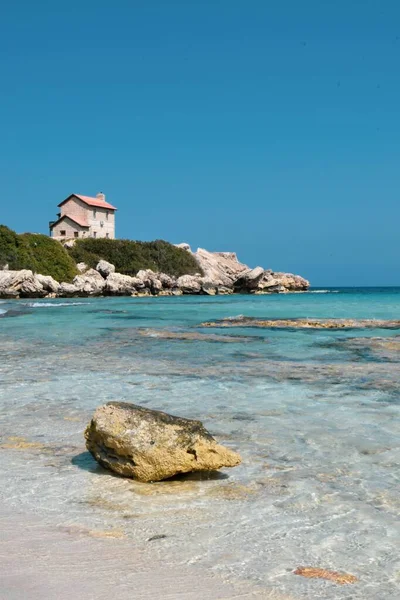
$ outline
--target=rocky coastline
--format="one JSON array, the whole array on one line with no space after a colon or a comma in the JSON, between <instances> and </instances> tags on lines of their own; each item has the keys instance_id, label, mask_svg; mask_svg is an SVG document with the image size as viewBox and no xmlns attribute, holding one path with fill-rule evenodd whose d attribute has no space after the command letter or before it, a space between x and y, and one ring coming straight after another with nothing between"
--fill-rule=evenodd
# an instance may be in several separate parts
<instances>
[{"instance_id":1,"label":"rocky coastline","mask_svg":"<svg viewBox=\"0 0 400 600\"><path fill-rule=\"evenodd\" d=\"M156 273L149 269L141 270L134 277L115 272L115 266L101 259L94 270L82 262L77 265L79 273L71 283L57 281L51 276L39 274L27 269L16 271L10 270L6 267L0 271L0 299L35 298L60 298L102 296L177 296L186 294L209 295L223 295L237 293L266 294L308 291L310 283L301 276L288 273L275 272L258 267L253 269L238 261L236 254L231 252L212 252L199 248L193 255L199 265L199 273L194 275L183 275L177 278L163 273ZM177 245L191 253L190 247L186 244Z\"/></svg>"}]
</instances>

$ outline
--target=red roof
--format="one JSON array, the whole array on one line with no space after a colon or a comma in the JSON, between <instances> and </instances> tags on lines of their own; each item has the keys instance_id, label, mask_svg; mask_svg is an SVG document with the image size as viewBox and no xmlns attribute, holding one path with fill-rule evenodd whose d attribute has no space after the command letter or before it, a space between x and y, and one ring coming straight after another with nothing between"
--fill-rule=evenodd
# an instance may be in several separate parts
<instances>
[{"instance_id":1,"label":"red roof","mask_svg":"<svg viewBox=\"0 0 400 600\"><path fill-rule=\"evenodd\" d=\"M102 208L106 208L110 210L117 210L117 208L107 202L95 197L90 197L78 194L72 194L63 201L58 205L59 207L69 200L73 197L75 197L79 199L83 202L88 205L97 207Z\"/></svg>"},{"instance_id":2,"label":"red roof","mask_svg":"<svg viewBox=\"0 0 400 600\"><path fill-rule=\"evenodd\" d=\"M67 218L74 222L82 227L89 227L88 223L85 220L75 216L73 217L69 215L65 214L66 215L61 216L58 220L53 223L52 222L51 228L53 228L53 227L64 219Z\"/></svg>"}]
</instances>

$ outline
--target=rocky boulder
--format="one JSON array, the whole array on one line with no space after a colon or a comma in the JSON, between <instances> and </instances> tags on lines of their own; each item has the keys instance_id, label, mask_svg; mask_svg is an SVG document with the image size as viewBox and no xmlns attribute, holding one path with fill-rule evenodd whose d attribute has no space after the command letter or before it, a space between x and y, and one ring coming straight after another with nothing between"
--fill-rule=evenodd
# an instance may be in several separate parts
<instances>
[{"instance_id":1,"label":"rocky boulder","mask_svg":"<svg viewBox=\"0 0 400 600\"><path fill-rule=\"evenodd\" d=\"M214 286L232 287L234 282L238 279L241 274L246 271L251 271L248 266L239 262L235 253L231 252L210 252L199 247L193 255L197 261L202 270L206 280L213 282Z\"/></svg>"},{"instance_id":2,"label":"rocky boulder","mask_svg":"<svg viewBox=\"0 0 400 600\"><path fill-rule=\"evenodd\" d=\"M75 285L70 283L62 282L59 287L58 294L59 297L73 297L79 294L79 290L78 289Z\"/></svg>"},{"instance_id":3,"label":"rocky boulder","mask_svg":"<svg viewBox=\"0 0 400 600\"><path fill-rule=\"evenodd\" d=\"M187 243L180 243L178 244L174 244L176 248L177 247L183 249L189 252L191 252L191 248L189 244Z\"/></svg>"},{"instance_id":4,"label":"rocky boulder","mask_svg":"<svg viewBox=\"0 0 400 600\"><path fill-rule=\"evenodd\" d=\"M172 289L176 284L176 280L168 275L163 273L158 273L158 278L162 285L163 289Z\"/></svg>"},{"instance_id":5,"label":"rocky boulder","mask_svg":"<svg viewBox=\"0 0 400 600\"><path fill-rule=\"evenodd\" d=\"M161 274L164 277L168 277L167 275L156 273L149 269L144 270L140 270L136 275L139 280L143 282L143 287L149 291L152 295L157 295L161 292L163 288L163 284L160 278Z\"/></svg>"},{"instance_id":6,"label":"rocky boulder","mask_svg":"<svg viewBox=\"0 0 400 600\"><path fill-rule=\"evenodd\" d=\"M103 278L107 278L111 273L115 273L115 266L112 264L104 260L100 260L97 265L95 270L101 274Z\"/></svg>"},{"instance_id":7,"label":"rocky boulder","mask_svg":"<svg viewBox=\"0 0 400 600\"><path fill-rule=\"evenodd\" d=\"M265 271L262 267L256 267L256 268L243 272L234 283L235 291L248 291L257 288L259 282L264 275Z\"/></svg>"},{"instance_id":8,"label":"rocky boulder","mask_svg":"<svg viewBox=\"0 0 400 600\"><path fill-rule=\"evenodd\" d=\"M65 247L63 248L69 249L73 248L75 245L77 240L75 239L72 239L68 240L64 241L66 242L62 242L62 245Z\"/></svg>"},{"instance_id":9,"label":"rocky boulder","mask_svg":"<svg viewBox=\"0 0 400 600\"><path fill-rule=\"evenodd\" d=\"M110 274L105 281L104 293L108 295L129 295L136 294L140 290L144 289L144 282L136 277L127 276L119 273L110 273Z\"/></svg>"},{"instance_id":10,"label":"rocky boulder","mask_svg":"<svg viewBox=\"0 0 400 600\"><path fill-rule=\"evenodd\" d=\"M201 281L199 276L187 275L183 275L177 279L177 287L185 294L197 294L201 292Z\"/></svg>"},{"instance_id":11,"label":"rocky boulder","mask_svg":"<svg viewBox=\"0 0 400 600\"><path fill-rule=\"evenodd\" d=\"M82 274L76 276L73 280L73 284L77 290L77 293L80 295L90 296L94 295L97 296L102 294L105 287L105 281L101 275L95 269L90 269Z\"/></svg>"},{"instance_id":12,"label":"rocky boulder","mask_svg":"<svg viewBox=\"0 0 400 600\"><path fill-rule=\"evenodd\" d=\"M82 273L83 273L89 269L88 265L86 263L82 262L81 262L76 265L79 272Z\"/></svg>"},{"instance_id":13,"label":"rocky boulder","mask_svg":"<svg viewBox=\"0 0 400 600\"><path fill-rule=\"evenodd\" d=\"M285 273L273 272L269 270L264 272L264 275L257 281L257 285L251 289L256 293L279 293L291 291L306 291L310 285L309 281L297 275L294 275L290 273Z\"/></svg>"},{"instance_id":14,"label":"rocky boulder","mask_svg":"<svg viewBox=\"0 0 400 600\"><path fill-rule=\"evenodd\" d=\"M47 293L39 279L35 276L31 270L22 270L18 271L6 270L5 272L3 269L0 273L0 297L6 298L33 297L43 297L47 295Z\"/></svg>"},{"instance_id":15,"label":"rocky boulder","mask_svg":"<svg viewBox=\"0 0 400 600\"><path fill-rule=\"evenodd\" d=\"M102 466L121 475L145 482L160 481L181 473L206 470L215 470L225 467L233 467L241 463L241 459L238 454L216 442L200 421L186 419L173 416L166 413L141 407L133 404L121 402L111 402L96 409L92 419L85 432L87 449Z\"/></svg>"},{"instance_id":16,"label":"rocky boulder","mask_svg":"<svg viewBox=\"0 0 400 600\"><path fill-rule=\"evenodd\" d=\"M40 284L41 284L43 288L47 293L56 294L58 293L60 285L53 277L38 274L34 276Z\"/></svg>"}]
</instances>

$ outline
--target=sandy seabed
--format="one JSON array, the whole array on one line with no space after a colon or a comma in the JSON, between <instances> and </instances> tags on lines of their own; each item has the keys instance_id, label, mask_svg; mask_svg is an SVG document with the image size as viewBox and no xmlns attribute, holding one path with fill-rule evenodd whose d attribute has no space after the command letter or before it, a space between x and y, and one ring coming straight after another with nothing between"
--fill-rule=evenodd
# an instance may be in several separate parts
<instances>
[{"instance_id":1,"label":"sandy seabed","mask_svg":"<svg viewBox=\"0 0 400 600\"><path fill-rule=\"evenodd\" d=\"M152 558L150 550L135 547L130 540L124 539L116 532L112 536L109 531L93 530L83 527L52 527L43 522L35 515L17 514L1 506L0 511L1 538L0 543L0 600L105 600L111 598L122 600L148 600L152 599L175 600L259 600L263 599L278 600L292 600L287 596L255 589L242 583L229 583L195 566L173 567Z\"/></svg>"}]
</instances>

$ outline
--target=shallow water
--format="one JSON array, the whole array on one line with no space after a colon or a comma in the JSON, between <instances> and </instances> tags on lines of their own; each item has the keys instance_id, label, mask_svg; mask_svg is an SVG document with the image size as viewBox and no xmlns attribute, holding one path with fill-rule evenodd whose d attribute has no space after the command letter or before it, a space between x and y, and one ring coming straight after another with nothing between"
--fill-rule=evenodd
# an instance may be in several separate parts
<instances>
[{"instance_id":1,"label":"shallow water","mask_svg":"<svg viewBox=\"0 0 400 600\"><path fill-rule=\"evenodd\" d=\"M228 577L242 578L298 598L389 600L399 596L400 566L398 559L400 498L399 491L400 442L399 437L399 330L272 330L259 328L209 329L199 327L200 323L241 315L262 318L313 318L400 319L400 289L334 289L313 293L272 296L26 300L1 302L0 317L0 389L1 447L0 492L2 503L35 512L53 527L117 532L137 544L151 543L155 553L171 563L196 563ZM95 407L109 400L125 400L201 420L218 439L243 454L243 465L209 477L189 476L173 481L147 485L115 477L99 468L84 448L82 432ZM347 572L358 577L358 584L344 586L292 574L301 565ZM149 537L166 536L147 543Z\"/></svg>"}]
</instances>

